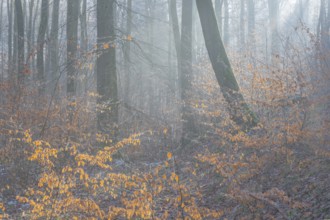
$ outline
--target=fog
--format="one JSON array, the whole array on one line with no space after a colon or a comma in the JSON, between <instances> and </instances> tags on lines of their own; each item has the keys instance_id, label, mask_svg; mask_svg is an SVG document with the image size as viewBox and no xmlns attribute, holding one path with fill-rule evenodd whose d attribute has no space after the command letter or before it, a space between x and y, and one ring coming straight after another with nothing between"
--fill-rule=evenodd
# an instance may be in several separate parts
<instances>
[{"instance_id":1,"label":"fog","mask_svg":"<svg viewBox=\"0 0 330 220\"><path fill-rule=\"evenodd\" d=\"M330 113L330 0L324 0L59 0L1 0L0 8L0 219L269 219L330 219L329 192L328 188L330 149L329 123Z\"/></svg>"}]
</instances>

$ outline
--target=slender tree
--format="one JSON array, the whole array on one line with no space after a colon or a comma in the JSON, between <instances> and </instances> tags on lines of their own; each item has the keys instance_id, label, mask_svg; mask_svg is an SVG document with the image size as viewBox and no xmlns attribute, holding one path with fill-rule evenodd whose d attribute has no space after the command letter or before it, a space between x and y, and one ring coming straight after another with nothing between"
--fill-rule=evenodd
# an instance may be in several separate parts
<instances>
[{"instance_id":1,"label":"slender tree","mask_svg":"<svg viewBox=\"0 0 330 220\"><path fill-rule=\"evenodd\" d=\"M240 10L241 8L240 13L240 43L239 47L244 47L245 43L245 0L240 0Z\"/></svg>"},{"instance_id":2,"label":"slender tree","mask_svg":"<svg viewBox=\"0 0 330 220\"><path fill-rule=\"evenodd\" d=\"M190 105L189 96L189 92L191 91L192 75L192 22L193 4L191 0L183 0L182 5L182 9L181 42L181 66L180 79L180 83L182 90L182 100L183 104L182 109L183 129L182 140L182 145L185 146L191 138L192 138L190 134L194 134L195 129L194 122L192 118L192 110Z\"/></svg>"},{"instance_id":3,"label":"slender tree","mask_svg":"<svg viewBox=\"0 0 330 220\"><path fill-rule=\"evenodd\" d=\"M33 28L33 21L34 3L35 2L34 0L30 0L29 3L29 13L27 29L27 59L26 63L28 63L29 60L32 55L31 56L32 50L32 46L33 42L32 37L33 36L32 32L34 31ZM29 67L32 68L32 66Z\"/></svg>"},{"instance_id":4,"label":"slender tree","mask_svg":"<svg viewBox=\"0 0 330 220\"><path fill-rule=\"evenodd\" d=\"M24 56L24 52L25 54L24 47L25 38L24 33L24 20L23 9L21 0L15 0L15 6L17 26L17 31L18 37L17 35L18 43L17 41L18 49L18 82L21 83L24 77L24 61L25 63Z\"/></svg>"},{"instance_id":5,"label":"slender tree","mask_svg":"<svg viewBox=\"0 0 330 220\"><path fill-rule=\"evenodd\" d=\"M279 41L278 28L279 10L279 0L268 0L269 15L270 25L271 43L271 54L272 62L274 62L274 58L278 55L279 51Z\"/></svg>"},{"instance_id":6,"label":"slender tree","mask_svg":"<svg viewBox=\"0 0 330 220\"><path fill-rule=\"evenodd\" d=\"M118 123L118 97L117 84L116 61L115 39L114 16L114 0L97 0L97 35L98 55L96 63L97 67L97 91L99 96L98 101L97 122L99 130L104 132L110 130L115 129Z\"/></svg>"},{"instance_id":7,"label":"slender tree","mask_svg":"<svg viewBox=\"0 0 330 220\"><path fill-rule=\"evenodd\" d=\"M59 20L59 18L60 0L53 0L52 19L50 34L50 46L51 54L50 52L51 80L52 84L51 88L52 90L54 89L55 81L59 74L59 59L58 55L59 51L58 46L59 48L58 40Z\"/></svg>"},{"instance_id":8,"label":"slender tree","mask_svg":"<svg viewBox=\"0 0 330 220\"><path fill-rule=\"evenodd\" d=\"M40 23L37 41L38 48L37 55L37 66L38 80L40 84L39 91L39 92L43 93L45 88L44 82L45 78L44 67L44 52L45 36L47 28L48 23L49 5L49 1L47 0L42 0L41 5L41 12Z\"/></svg>"},{"instance_id":9,"label":"slender tree","mask_svg":"<svg viewBox=\"0 0 330 220\"><path fill-rule=\"evenodd\" d=\"M130 60L131 47L131 43L132 35L131 37L132 31L132 0L128 0L127 3L127 10L126 27L126 31L127 39L124 45L124 58L125 74L126 78L125 83L125 89L124 94L125 98L125 102L129 102L130 92L131 81L130 70L130 66L131 58Z\"/></svg>"},{"instance_id":10,"label":"slender tree","mask_svg":"<svg viewBox=\"0 0 330 220\"><path fill-rule=\"evenodd\" d=\"M85 53L87 51L88 41L87 24L87 0L82 0L82 4L80 16L80 27L81 45L81 49L82 53Z\"/></svg>"},{"instance_id":11,"label":"slender tree","mask_svg":"<svg viewBox=\"0 0 330 220\"><path fill-rule=\"evenodd\" d=\"M14 1L7 0L7 5L8 23L8 75L11 76L12 76L12 72L11 74L12 68L12 51L13 29L13 11L12 2Z\"/></svg>"},{"instance_id":12,"label":"slender tree","mask_svg":"<svg viewBox=\"0 0 330 220\"><path fill-rule=\"evenodd\" d=\"M76 91L76 78L77 72L75 67L75 63L77 58L78 36L78 30L79 10L80 0L69 0L71 1L67 1L67 94L69 98L71 98L75 95Z\"/></svg>"},{"instance_id":13,"label":"slender tree","mask_svg":"<svg viewBox=\"0 0 330 220\"><path fill-rule=\"evenodd\" d=\"M255 45L256 47L255 38L255 9L254 0L247 0L248 18L248 39L250 47L250 51L254 54L255 54Z\"/></svg>"},{"instance_id":14,"label":"slender tree","mask_svg":"<svg viewBox=\"0 0 330 220\"><path fill-rule=\"evenodd\" d=\"M206 45L211 62L219 85L223 95L225 99L228 104L230 116L233 121L245 131L257 125L258 121L256 116L250 109L244 100L243 96L240 92L238 84L234 75L222 41L220 35L218 28L215 14L213 8L212 4L212 0L198 0L196 1Z\"/></svg>"}]
</instances>

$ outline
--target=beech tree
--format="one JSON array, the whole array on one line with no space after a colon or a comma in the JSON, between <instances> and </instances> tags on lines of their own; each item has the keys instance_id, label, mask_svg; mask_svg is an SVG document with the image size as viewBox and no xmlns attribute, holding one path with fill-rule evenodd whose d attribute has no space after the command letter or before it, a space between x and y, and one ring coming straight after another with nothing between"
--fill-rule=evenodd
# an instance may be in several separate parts
<instances>
[{"instance_id":1,"label":"beech tree","mask_svg":"<svg viewBox=\"0 0 330 220\"><path fill-rule=\"evenodd\" d=\"M16 14L15 12L17 24L17 31L18 37L17 35L18 43L17 41L18 49L18 82L21 83L23 79L24 75L24 61L25 63L24 56L24 52L25 54L24 47L25 40L24 29L24 18L22 4L21 0L15 0L15 6Z\"/></svg>"},{"instance_id":2,"label":"beech tree","mask_svg":"<svg viewBox=\"0 0 330 220\"><path fill-rule=\"evenodd\" d=\"M40 84L39 91L40 93L44 92L45 87L45 83L44 62L44 50L45 36L48 23L49 5L49 1L47 0L42 0L41 5L41 12L40 23L37 41L38 48L37 53L37 66L38 80Z\"/></svg>"},{"instance_id":3,"label":"beech tree","mask_svg":"<svg viewBox=\"0 0 330 220\"><path fill-rule=\"evenodd\" d=\"M50 40L50 48L51 52L50 54L51 78L52 83L53 87L55 82L56 77L58 77L59 73L59 59L58 54L59 48L58 50L59 45L58 40L59 20L59 18L60 0L54 0L53 3L52 19L50 35L51 39Z\"/></svg>"},{"instance_id":4,"label":"beech tree","mask_svg":"<svg viewBox=\"0 0 330 220\"><path fill-rule=\"evenodd\" d=\"M76 58L77 58L78 36L78 30L79 10L80 0L69 0L71 1L67 1L67 93L69 97L71 97L75 95L76 91L76 78L77 74L75 66Z\"/></svg>"},{"instance_id":5,"label":"beech tree","mask_svg":"<svg viewBox=\"0 0 330 220\"><path fill-rule=\"evenodd\" d=\"M116 61L115 39L114 16L114 0L97 0L97 35L98 55L96 63L97 73L97 81L98 103L97 119L98 129L103 132L111 129L115 132L118 121L118 97L117 84Z\"/></svg>"},{"instance_id":6,"label":"beech tree","mask_svg":"<svg viewBox=\"0 0 330 220\"><path fill-rule=\"evenodd\" d=\"M191 0L183 0L182 5L182 14L181 37L181 47L180 51L181 55L181 60L180 69L181 67L180 76L180 87L182 91L181 96L183 104L182 105L182 118L183 122L182 139L181 143L183 146L187 144L188 140L192 139L191 134L195 133L195 129L194 120L192 116L192 110L190 106L189 96L189 92L191 92L192 84L191 86L192 80L192 70L193 72L192 65L192 22L193 4Z\"/></svg>"},{"instance_id":7,"label":"beech tree","mask_svg":"<svg viewBox=\"0 0 330 220\"><path fill-rule=\"evenodd\" d=\"M228 105L229 112L232 120L238 125L245 131L257 125L258 121L256 115L252 112L247 104L244 99L241 93L237 82L232 69L223 44L220 35L218 28L215 14L213 8L212 4L212 0L196 0L198 10L202 27L205 42L210 59L219 85L222 93Z\"/></svg>"}]
</instances>

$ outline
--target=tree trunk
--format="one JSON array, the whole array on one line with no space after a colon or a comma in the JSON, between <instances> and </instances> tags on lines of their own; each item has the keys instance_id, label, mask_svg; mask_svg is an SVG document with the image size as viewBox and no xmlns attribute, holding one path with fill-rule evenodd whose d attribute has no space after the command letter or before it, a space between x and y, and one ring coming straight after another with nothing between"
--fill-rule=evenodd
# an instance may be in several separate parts
<instances>
[{"instance_id":1,"label":"tree trunk","mask_svg":"<svg viewBox=\"0 0 330 220\"><path fill-rule=\"evenodd\" d=\"M97 0L97 43L98 47L97 70L97 91L99 96L98 101L97 121L99 130L103 132L109 131L109 129L113 131L114 137L116 139L116 129L118 122L118 96L117 85L116 62L116 52L114 44L115 39L114 16L114 0Z\"/></svg>"},{"instance_id":2,"label":"tree trunk","mask_svg":"<svg viewBox=\"0 0 330 220\"><path fill-rule=\"evenodd\" d=\"M250 47L249 49L253 56L254 58L255 52L256 43L255 36L255 9L254 0L247 0L248 16L248 39Z\"/></svg>"},{"instance_id":3,"label":"tree trunk","mask_svg":"<svg viewBox=\"0 0 330 220\"><path fill-rule=\"evenodd\" d=\"M173 31L174 37L174 42L176 51L178 68L179 69L181 68L179 67L181 62L180 59L181 55L180 50L181 49L180 42L180 33L178 17L177 10L176 0L169 0L170 9L170 13L172 24Z\"/></svg>"},{"instance_id":4,"label":"tree trunk","mask_svg":"<svg viewBox=\"0 0 330 220\"><path fill-rule=\"evenodd\" d=\"M229 9L228 0L224 0L224 35L223 33L224 45L227 46L228 46L229 42Z\"/></svg>"},{"instance_id":5,"label":"tree trunk","mask_svg":"<svg viewBox=\"0 0 330 220\"><path fill-rule=\"evenodd\" d=\"M257 125L258 121L256 116L250 109L246 103L241 93L235 77L232 70L230 63L220 36L215 15L212 4L212 0L197 0L196 2L199 13L206 46L218 83L220 86L223 95L225 99L228 104L229 109L229 113L233 121L245 131Z\"/></svg>"},{"instance_id":6,"label":"tree trunk","mask_svg":"<svg viewBox=\"0 0 330 220\"><path fill-rule=\"evenodd\" d=\"M279 55L279 41L278 28L279 10L279 1L277 0L268 0L269 15L270 23L271 42L271 58L273 64L277 55Z\"/></svg>"},{"instance_id":7,"label":"tree trunk","mask_svg":"<svg viewBox=\"0 0 330 220\"><path fill-rule=\"evenodd\" d=\"M24 52L25 54L24 47L25 38L24 35L24 18L22 5L21 0L15 0L16 22L17 20L17 31L18 37L17 35L18 43L17 41L18 48L17 46L18 52L18 83L20 83L23 81L24 77L24 61L25 63L24 56Z\"/></svg>"},{"instance_id":8,"label":"tree trunk","mask_svg":"<svg viewBox=\"0 0 330 220\"><path fill-rule=\"evenodd\" d=\"M224 0L215 0L215 10L218 26L220 34L221 36L222 34L222 9Z\"/></svg>"},{"instance_id":9,"label":"tree trunk","mask_svg":"<svg viewBox=\"0 0 330 220\"><path fill-rule=\"evenodd\" d=\"M80 23L81 25L80 29L81 33L81 49L82 53L85 53L87 51L88 43L87 23L87 0L81 0L83 1L82 4L80 19Z\"/></svg>"},{"instance_id":10,"label":"tree trunk","mask_svg":"<svg viewBox=\"0 0 330 220\"><path fill-rule=\"evenodd\" d=\"M125 74L126 78L125 83L124 99L126 103L129 103L130 95L130 83L131 85L130 65L131 59L130 61L130 56L131 44L130 46L132 35L131 37L132 32L131 28L132 24L132 0L128 0L127 3L127 12L126 27L126 31L127 39L124 45L124 60Z\"/></svg>"},{"instance_id":11,"label":"tree trunk","mask_svg":"<svg viewBox=\"0 0 330 220\"><path fill-rule=\"evenodd\" d=\"M30 63L29 62L30 57L32 57L32 46L33 42L32 37L33 25L32 27L33 21L33 14L34 4L34 0L30 0L29 5L29 16L27 30L27 59L26 63ZM30 65L29 68L32 68L32 65Z\"/></svg>"},{"instance_id":12,"label":"tree trunk","mask_svg":"<svg viewBox=\"0 0 330 220\"><path fill-rule=\"evenodd\" d=\"M51 39L50 40L50 48L51 52L50 57L50 63L51 69L50 67L51 77L51 91L53 91L55 86L56 80L59 75L59 67L58 46L59 48L58 41L59 17L60 1L61 0L53 0L53 4L52 19L50 35Z\"/></svg>"},{"instance_id":13,"label":"tree trunk","mask_svg":"<svg viewBox=\"0 0 330 220\"><path fill-rule=\"evenodd\" d=\"M240 3L241 3L240 8L241 6L240 17L240 43L239 48L243 48L245 44L245 0L241 0Z\"/></svg>"},{"instance_id":14,"label":"tree trunk","mask_svg":"<svg viewBox=\"0 0 330 220\"><path fill-rule=\"evenodd\" d=\"M75 63L77 58L78 34L78 30L79 10L79 6L80 0L69 0L71 1L67 1L67 94L69 99L76 95L76 78L77 72L75 67Z\"/></svg>"},{"instance_id":15,"label":"tree trunk","mask_svg":"<svg viewBox=\"0 0 330 220\"><path fill-rule=\"evenodd\" d=\"M7 5L8 23L8 76L11 77L12 77L12 35L13 33L12 29L13 25L13 21L12 19L13 17L12 12L13 12L12 1L8 0L7 1Z\"/></svg>"},{"instance_id":16,"label":"tree trunk","mask_svg":"<svg viewBox=\"0 0 330 220\"><path fill-rule=\"evenodd\" d=\"M37 55L37 66L38 80L40 84L39 87L39 93L43 93L45 89L45 82L44 63L44 50L45 36L48 23L49 4L49 0L42 0L41 5L41 14L40 23L37 41L38 48Z\"/></svg>"},{"instance_id":17,"label":"tree trunk","mask_svg":"<svg viewBox=\"0 0 330 220\"><path fill-rule=\"evenodd\" d=\"M183 123L182 136L182 140L181 142L182 146L186 146L189 140L191 140L193 135L195 134L195 128L190 100L189 94L191 91L192 75L193 77L192 70L192 19L193 5L191 0L183 0L182 5L182 23L181 28L182 26L181 33L181 60L180 83L182 91L182 103L183 101L182 110L182 117Z\"/></svg>"},{"instance_id":18,"label":"tree trunk","mask_svg":"<svg viewBox=\"0 0 330 220\"><path fill-rule=\"evenodd\" d=\"M81 50L81 59L86 60L87 57L88 43L87 16L87 0L81 0L83 1L82 4L80 18L80 30L81 42L80 46ZM88 74L89 70L87 69L85 69L81 71L83 75L82 82L82 91L86 93L87 93L88 87Z\"/></svg>"}]
</instances>

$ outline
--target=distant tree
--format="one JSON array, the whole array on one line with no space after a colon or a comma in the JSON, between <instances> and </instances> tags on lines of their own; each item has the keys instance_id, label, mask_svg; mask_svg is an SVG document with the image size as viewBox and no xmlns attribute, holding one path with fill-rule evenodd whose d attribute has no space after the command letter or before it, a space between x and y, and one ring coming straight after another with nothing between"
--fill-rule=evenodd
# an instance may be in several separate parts
<instances>
[{"instance_id":1,"label":"distant tree","mask_svg":"<svg viewBox=\"0 0 330 220\"><path fill-rule=\"evenodd\" d=\"M115 132L118 121L118 97L117 84L116 61L115 39L114 14L114 0L97 0L97 35L98 55L96 64L97 66L97 91L99 96L98 101L97 122L99 131L109 131L109 128Z\"/></svg>"},{"instance_id":2,"label":"distant tree","mask_svg":"<svg viewBox=\"0 0 330 220\"><path fill-rule=\"evenodd\" d=\"M271 54L272 62L273 62L275 57L278 55L279 51L279 37L278 28L279 10L279 0L268 0L269 15L270 25L271 43Z\"/></svg>"},{"instance_id":3,"label":"distant tree","mask_svg":"<svg viewBox=\"0 0 330 220\"><path fill-rule=\"evenodd\" d=\"M330 68L330 58L329 54L330 48L330 39L329 35L330 29L330 0L321 0L318 25L317 31L317 35L319 40L319 46L318 51L320 59L320 66L323 73L328 73Z\"/></svg>"},{"instance_id":4,"label":"distant tree","mask_svg":"<svg viewBox=\"0 0 330 220\"><path fill-rule=\"evenodd\" d=\"M71 1L67 1L67 93L69 98L70 98L75 95L76 91L76 78L77 72L75 67L75 63L77 58L78 36L78 28L79 12L80 0L69 0Z\"/></svg>"},{"instance_id":5,"label":"distant tree","mask_svg":"<svg viewBox=\"0 0 330 220\"><path fill-rule=\"evenodd\" d=\"M47 28L48 23L49 5L49 1L47 0L42 0L41 5L41 12L40 23L37 41L38 48L37 53L37 72L38 80L40 84L39 88L39 92L42 93L44 92L45 86L44 60L44 52L45 36Z\"/></svg>"},{"instance_id":6,"label":"distant tree","mask_svg":"<svg viewBox=\"0 0 330 220\"><path fill-rule=\"evenodd\" d=\"M59 51L58 35L59 25L59 14L60 4L60 0L53 0L52 19L50 35L50 51L51 49L50 56L51 75L52 89L51 87L52 90L57 76L58 78L59 72L59 59L58 55Z\"/></svg>"},{"instance_id":7,"label":"distant tree","mask_svg":"<svg viewBox=\"0 0 330 220\"><path fill-rule=\"evenodd\" d=\"M8 23L8 75L11 76L12 76L12 46L13 38L12 40L13 32L13 1L7 0L7 5Z\"/></svg>"},{"instance_id":8,"label":"distant tree","mask_svg":"<svg viewBox=\"0 0 330 220\"><path fill-rule=\"evenodd\" d=\"M256 43L255 40L255 7L254 0L247 0L248 18L248 38L250 50L254 55Z\"/></svg>"},{"instance_id":9,"label":"distant tree","mask_svg":"<svg viewBox=\"0 0 330 220\"><path fill-rule=\"evenodd\" d=\"M181 55L181 60L180 69L181 67L180 76L180 87L182 91L181 97L183 102L182 109L183 130L182 131L182 145L185 146L192 137L190 137L194 132L195 128L194 121L192 117L192 110L190 104L189 98L190 98L189 92L191 92L192 82L192 75L193 77L192 70L192 24L193 2L190 0L182 0L182 14L181 37L181 47L180 51Z\"/></svg>"},{"instance_id":10,"label":"distant tree","mask_svg":"<svg viewBox=\"0 0 330 220\"><path fill-rule=\"evenodd\" d=\"M241 93L237 82L232 70L231 66L221 39L217 24L215 13L213 9L212 0L198 0L196 1L201 23L206 45L211 62L219 85L223 95L225 99L228 104L230 116L233 121L244 130L247 130L257 125L258 120L254 113L250 109L246 103Z\"/></svg>"},{"instance_id":11,"label":"distant tree","mask_svg":"<svg viewBox=\"0 0 330 220\"><path fill-rule=\"evenodd\" d=\"M87 23L87 0L82 0L82 3L80 17L80 27L81 45L81 49L82 53L85 53L87 51L88 41Z\"/></svg>"},{"instance_id":12,"label":"distant tree","mask_svg":"<svg viewBox=\"0 0 330 220\"><path fill-rule=\"evenodd\" d=\"M27 64L29 60L32 52L32 48L33 42L32 38L34 30L33 27L33 19L35 2L34 0L30 0L29 3L29 12L27 30L27 62L26 60ZM30 64L30 68L32 67Z\"/></svg>"},{"instance_id":13,"label":"distant tree","mask_svg":"<svg viewBox=\"0 0 330 220\"><path fill-rule=\"evenodd\" d=\"M126 78L125 83L125 89L124 94L126 103L127 102L129 102L130 92L131 81L130 66L131 58L130 60L131 46L131 41L132 35L131 37L132 31L132 0L128 0L127 3L127 9L126 28L126 34L127 39L124 46L124 58L125 74Z\"/></svg>"},{"instance_id":14,"label":"distant tree","mask_svg":"<svg viewBox=\"0 0 330 220\"><path fill-rule=\"evenodd\" d=\"M167 0L169 1L170 9L170 14L172 23L172 27L174 36L174 42L176 51L178 67L180 68L179 66L181 62L180 60L181 56L181 51L180 53L181 47L180 42L181 40L179 23L178 19L177 6L176 0Z\"/></svg>"},{"instance_id":15,"label":"distant tree","mask_svg":"<svg viewBox=\"0 0 330 220\"><path fill-rule=\"evenodd\" d=\"M24 18L22 4L21 0L15 0L15 8L16 14L15 12L17 24L17 31L18 37L17 35L18 43L17 41L18 49L18 82L21 83L24 77L24 62L25 64L24 55L25 52L24 47L25 38L24 33Z\"/></svg>"},{"instance_id":16,"label":"distant tree","mask_svg":"<svg viewBox=\"0 0 330 220\"><path fill-rule=\"evenodd\" d=\"M240 0L240 10L241 8L240 13L240 44L239 46L240 48L244 47L245 43L245 0Z\"/></svg>"}]
</instances>

